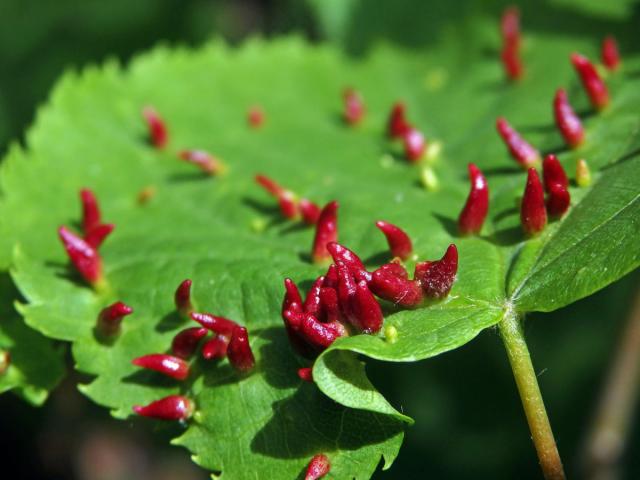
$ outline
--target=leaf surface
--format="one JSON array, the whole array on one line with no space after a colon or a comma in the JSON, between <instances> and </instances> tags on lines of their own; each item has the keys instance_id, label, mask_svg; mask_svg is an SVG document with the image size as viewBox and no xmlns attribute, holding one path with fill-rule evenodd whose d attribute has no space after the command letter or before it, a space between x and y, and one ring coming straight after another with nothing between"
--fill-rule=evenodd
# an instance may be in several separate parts
<instances>
[{"instance_id":1,"label":"leaf surface","mask_svg":"<svg viewBox=\"0 0 640 480\"><path fill-rule=\"evenodd\" d=\"M480 22L469 26L469 37L446 34L438 48L419 56L383 46L363 62L347 60L329 48L314 48L292 38L267 45L253 41L234 51L217 44L195 51L158 49L137 59L125 70L113 63L64 77L28 137L28 149L13 148L1 169L0 224L8 234L0 239L0 266L13 265L13 278L27 302L19 308L27 324L53 338L71 341L78 369L96 377L81 390L120 417L129 416L132 407L178 391L194 399L199 411L176 442L189 448L200 465L233 478L250 478L256 470L273 472L274 478L295 478L313 454L327 452L336 478L368 478L383 455L388 466L397 454L407 416L396 411L368 381L357 354L388 361L415 361L456 349L499 321L506 306L526 311L556 309L592 292L637 267L637 168L639 94L637 81L621 73L609 79L615 102L605 114L585 117L589 141L578 151L559 155L572 178L576 159L587 156L597 180L591 189L571 188L574 205L565 219L552 223L541 238L526 241L519 228L517 204L526 177L509 158L494 130L495 117L505 115L542 151L558 150L560 138L554 130L549 106L556 87L566 85L580 112L587 104L566 58L574 48L591 52L587 41L547 36L533 36L526 44L527 77L518 85L506 85L494 56L485 53L497 46L492 24ZM384 239L373 224L380 218L402 226L412 238L417 259L438 259L453 241L461 253L457 280L447 300L411 311L384 304L387 325L397 328L396 342L387 341L383 334L339 339L313 366L317 387L299 381L295 369L310 365L291 351L280 318L283 278L291 277L306 289L323 270L308 262L313 230L280 220L276 205L252 181L256 172L266 173L303 196L323 204L332 199L340 201L340 241L358 253L371 268L390 260ZM174 335L189 324L175 314L172 299L177 284L191 277L198 308L231 318L248 327L258 366L249 376L241 377L225 362L193 361L191 379L180 385L130 365L132 357L167 350ZM77 225L79 218L78 189L87 186L97 192L105 220L116 224L116 230L101 249L109 289L96 295L72 273L55 233L58 224ZM389 105L401 97L409 106L409 116L431 142L441 142L443 150L433 167L441 187L428 192L418 183L418 172L383 135ZM486 172L492 193L490 217L480 238L459 238L454 224L469 190L465 164L475 162ZM102 343L93 332L100 309L118 299L135 308L115 342ZM181 148L203 148L222 158L230 168L225 176L209 179L175 158ZM170 126L170 147L161 153L147 145L139 110L148 103L155 106ZM369 111L359 128L347 128L340 119L340 92L346 84L361 90ZM268 117L261 130L249 130L244 119L248 106L259 103ZM143 189L156 193L142 205L137 196ZM601 249L614 230L620 242ZM601 207L595 215L584 213L590 203ZM553 264L556 257L569 258L561 269ZM580 257L595 260L580 267Z\"/></svg>"}]
</instances>

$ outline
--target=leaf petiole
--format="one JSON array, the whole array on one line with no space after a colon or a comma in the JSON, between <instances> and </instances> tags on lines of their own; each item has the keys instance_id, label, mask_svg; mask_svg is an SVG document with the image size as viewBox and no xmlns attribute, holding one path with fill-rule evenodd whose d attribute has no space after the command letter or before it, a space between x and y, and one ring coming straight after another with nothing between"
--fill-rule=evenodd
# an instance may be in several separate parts
<instances>
[{"instance_id":1,"label":"leaf petiole","mask_svg":"<svg viewBox=\"0 0 640 480\"><path fill-rule=\"evenodd\" d=\"M544 404L523 332L521 322L521 318L509 303L499 324L499 330L506 350L523 406L527 420L545 479L550 480L565 480L565 474Z\"/></svg>"}]
</instances>

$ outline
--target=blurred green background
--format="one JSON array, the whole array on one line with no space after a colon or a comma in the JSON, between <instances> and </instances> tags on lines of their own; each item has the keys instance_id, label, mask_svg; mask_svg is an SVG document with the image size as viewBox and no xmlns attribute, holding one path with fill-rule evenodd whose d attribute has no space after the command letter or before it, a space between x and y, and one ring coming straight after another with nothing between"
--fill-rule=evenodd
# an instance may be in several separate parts
<instances>
[{"instance_id":1,"label":"blurred green background","mask_svg":"<svg viewBox=\"0 0 640 480\"><path fill-rule=\"evenodd\" d=\"M0 152L5 152L10 140L22 137L54 83L65 69L76 68L114 56L124 61L160 42L176 45L198 45L217 35L235 44L252 35L272 36L295 32L314 42L332 40L351 55L362 55L377 41L387 41L409 49L428 48L449 24L462 24L475 14L498 18L507 2L366 0L228 0L0 0ZM395 365L369 362L368 373L395 405L402 405L417 421L408 431L400 456L390 471L377 474L377 478L525 479L541 477L506 356L497 333L491 329L463 348L428 361ZM86 400L74 387L83 378L67 378L43 409L34 409L11 395L0 396L0 462L19 479L206 479L208 475L191 464L187 452L167 446L171 427L150 427L111 420L107 412ZM607 369L640 284L640 276L637 271L594 296L551 314L532 315L525 328L557 440L570 477L585 478L579 469L579 456ZM557 0L521 4L526 30L593 37L595 42L607 33L615 33L625 53L639 50L640 10L634 1ZM635 421L620 479L640 479L640 429Z\"/></svg>"}]
</instances>

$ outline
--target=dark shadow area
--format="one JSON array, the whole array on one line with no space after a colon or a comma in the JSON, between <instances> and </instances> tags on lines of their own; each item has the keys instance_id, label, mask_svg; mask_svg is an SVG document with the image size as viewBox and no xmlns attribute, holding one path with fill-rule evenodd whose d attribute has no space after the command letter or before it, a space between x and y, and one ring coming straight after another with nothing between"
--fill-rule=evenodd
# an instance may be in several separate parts
<instances>
[{"instance_id":1,"label":"dark shadow area","mask_svg":"<svg viewBox=\"0 0 640 480\"><path fill-rule=\"evenodd\" d=\"M524 134L529 133L538 133L545 134L552 133L557 131L556 124L550 123L543 125L530 125L518 126L518 131Z\"/></svg>"},{"instance_id":2,"label":"dark shadow area","mask_svg":"<svg viewBox=\"0 0 640 480\"><path fill-rule=\"evenodd\" d=\"M556 155L564 153L569 151L572 149L564 143L554 148L548 148L541 152L542 157L544 157L547 155L552 154Z\"/></svg>"},{"instance_id":3,"label":"dark shadow area","mask_svg":"<svg viewBox=\"0 0 640 480\"><path fill-rule=\"evenodd\" d=\"M483 237L488 241L498 246L512 246L524 240L522 228L519 226L515 226L509 228L498 230L492 235L488 237Z\"/></svg>"},{"instance_id":4,"label":"dark shadow area","mask_svg":"<svg viewBox=\"0 0 640 480\"><path fill-rule=\"evenodd\" d=\"M162 317L162 319L156 324L155 330L162 333L175 330L188 324L192 324L189 326L194 326L190 320L186 318L179 314L179 312L174 310Z\"/></svg>"},{"instance_id":5,"label":"dark shadow area","mask_svg":"<svg viewBox=\"0 0 640 480\"><path fill-rule=\"evenodd\" d=\"M251 447L253 452L275 458L308 458L317 453L337 450L355 450L364 446L379 443L400 433L403 427L400 422L391 419L387 416L374 414L358 410L346 409L340 406L321 393L315 385L303 382L298 390L289 398L277 401L272 404L273 416L252 440ZM285 438L299 439L295 442L284 442ZM314 436L306 435L310 431L316 432Z\"/></svg>"},{"instance_id":6,"label":"dark shadow area","mask_svg":"<svg viewBox=\"0 0 640 480\"><path fill-rule=\"evenodd\" d=\"M493 176L504 176L516 174L523 172L522 168L514 164L508 166L495 167L483 169L483 173L488 177Z\"/></svg>"},{"instance_id":7,"label":"dark shadow area","mask_svg":"<svg viewBox=\"0 0 640 480\"><path fill-rule=\"evenodd\" d=\"M506 218L511 216L516 215L519 213L519 209L517 207L513 207L504 210L495 215L493 219L494 223L498 223Z\"/></svg>"},{"instance_id":8,"label":"dark shadow area","mask_svg":"<svg viewBox=\"0 0 640 480\"><path fill-rule=\"evenodd\" d=\"M377 252L366 258L362 261L367 265L374 265L378 266L389 262L393 258L388 250L382 250L384 251Z\"/></svg>"},{"instance_id":9,"label":"dark shadow area","mask_svg":"<svg viewBox=\"0 0 640 480\"><path fill-rule=\"evenodd\" d=\"M289 342L285 329L280 327L273 327L259 331L258 335L268 342L260 347L260 363L269 367L261 369L267 382L273 387L279 389L284 389L291 388L303 383L299 378L296 371L291 368L291 357L296 356ZM301 363L300 368L306 366Z\"/></svg>"},{"instance_id":10,"label":"dark shadow area","mask_svg":"<svg viewBox=\"0 0 640 480\"><path fill-rule=\"evenodd\" d=\"M449 217L436 213L432 215L440 222L442 226L447 232L450 236L454 237L458 237L458 228L457 221Z\"/></svg>"},{"instance_id":11,"label":"dark shadow area","mask_svg":"<svg viewBox=\"0 0 640 480\"><path fill-rule=\"evenodd\" d=\"M201 171L193 171L195 172L174 173L167 178L170 183L183 183L197 181L212 180L216 177L207 174Z\"/></svg>"},{"instance_id":12,"label":"dark shadow area","mask_svg":"<svg viewBox=\"0 0 640 480\"><path fill-rule=\"evenodd\" d=\"M165 388L173 386L180 383L179 381L157 372L145 369L140 369L129 375L122 378L122 383L136 384L152 388Z\"/></svg>"}]
</instances>

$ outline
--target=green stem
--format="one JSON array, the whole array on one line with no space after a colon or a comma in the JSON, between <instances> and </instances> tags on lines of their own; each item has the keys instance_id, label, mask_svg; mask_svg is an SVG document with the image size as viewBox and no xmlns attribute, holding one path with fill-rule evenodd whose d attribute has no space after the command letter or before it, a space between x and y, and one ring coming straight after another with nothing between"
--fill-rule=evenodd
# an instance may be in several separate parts
<instances>
[{"instance_id":1,"label":"green stem","mask_svg":"<svg viewBox=\"0 0 640 480\"><path fill-rule=\"evenodd\" d=\"M565 476L561 460L557 448L533 367L519 317L513 309L508 309L500 323L499 328L507 353L524 409L527 420L545 479L550 480L564 480Z\"/></svg>"}]
</instances>

